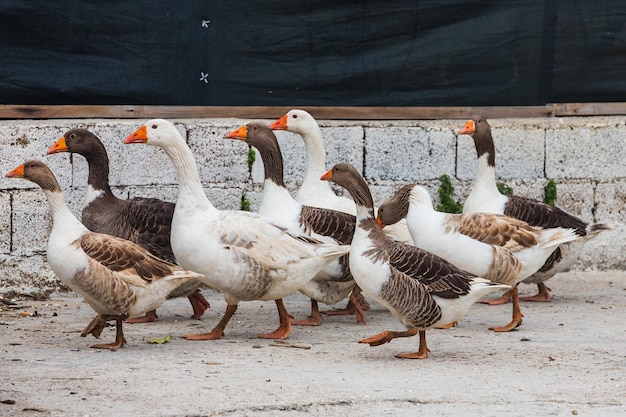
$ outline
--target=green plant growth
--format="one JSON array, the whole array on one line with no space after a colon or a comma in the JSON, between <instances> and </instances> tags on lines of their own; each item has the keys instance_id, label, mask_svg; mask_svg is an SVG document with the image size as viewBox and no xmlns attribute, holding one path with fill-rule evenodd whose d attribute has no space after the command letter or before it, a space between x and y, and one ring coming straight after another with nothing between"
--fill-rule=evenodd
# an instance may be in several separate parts
<instances>
[{"instance_id":1,"label":"green plant growth","mask_svg":"<svg viewBox=\"0 0 626 417\"><path fill-rule=\"evenodd\" d=\"M449 213L462 213L463 205L459 201L455 201L453 197L454 189L450 180L450 178L446 173L440 177L441 181L441 185L438 191L438 194L440 202L436 208L437 211Z\"/></svg>"},{"instance_id":2,"label":"green plant growth","mask_svg":"<svg viewBox=\"0 0 626 417\"><path fill-rule=\"evenodd\" d=\"M250 146L247 155L247 163L249 174L251 175L254 162L255 162L256 156L254 149ZM251 211L251 203L244 192L241 198L240 210L245 211Z\"/></svg>"},{"instance_id":3,"label":"green plant growth","mask_svg":"<svg viewBox=\"0 0 626 417\"><path fill-rule=\"evenodd\" d=\"M544 188L544 197L543 201L547 204L554 206L556 202L557 196L557 188L556 184L553 180L549 180L549 181Z\"/></svg>"},{"instance_id":4,"label":"green plant growth","mask_svg":"<svg viewBox=\"0 0 626 417\"><path fill-rule=\"evenodd\" d=\"M247 198L245 194L243 194L241 200L241 204L240 209L243 211L251 211L251 203L249 199Z\"/></svg>"},{"instance_id":5,"label":"green plant growth","mask_svg":"<svg viewBox=\"0 0 626 417\"><path fill-rule=\"evenodd\" d=\"M512 195L513 193L513 189L505 184L506 183L498 182L497 185L497 187L500 193L504 195Z\"/></svg>"},{"instance_id":6,"label":"green plant growth","mask_svg":"<svg viewBox=\"0 0 626 417\"><path fill-rule=\"evenodd\" d=\"M252 171L252 168L255 161L256 155L254 149L253 150L250 146L247 157L247 161L249 173L253 172Z\"/></svg>"}]
</instances>

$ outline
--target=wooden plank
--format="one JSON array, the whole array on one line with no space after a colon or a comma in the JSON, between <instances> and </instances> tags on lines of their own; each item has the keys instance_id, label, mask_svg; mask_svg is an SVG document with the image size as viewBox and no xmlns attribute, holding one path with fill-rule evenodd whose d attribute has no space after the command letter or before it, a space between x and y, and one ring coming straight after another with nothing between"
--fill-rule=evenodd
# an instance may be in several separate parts
<instances>
[{"instance_id":1,"label":"wooden plank","mask_svg":"<svg viewBox=\"0 0 626 417\"><path fill-rule=\"evenodd\" d=\"M614 103L558 103L552 104L555 110L555 116L559 117L562 116L588 116L611 115L626 115L626 103L622 102L618 102Z\"/></svg>"},{"instance_id":2,"label":"wooden plank","mask_svg":"<svg viewBox=\"0 0 626 417\"><path fill-rule=\"evenodd\" d=\"M531 106L437 107L373 107L305 106L298 107L309 111L316 119L341 120L395 120L464 119L474 114L480 114L488 118L523 118L565 116L626 115L626 103L564 103L544 106ZM258 119L276 119L294 107L286 106L156 106L130 105L0 105L0 119L120 118L136 118L140 119L159 118L179 119L184 118L227 118Z\"/></svg>"}]
</instances>

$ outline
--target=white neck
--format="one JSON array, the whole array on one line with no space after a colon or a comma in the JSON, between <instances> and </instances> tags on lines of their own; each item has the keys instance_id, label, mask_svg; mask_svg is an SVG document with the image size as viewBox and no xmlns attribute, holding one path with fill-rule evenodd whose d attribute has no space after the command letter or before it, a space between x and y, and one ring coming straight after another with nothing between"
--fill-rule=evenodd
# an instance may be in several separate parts
<instances>
[{"instance_id":1,"label":"white neck","mask_svg":"<svg viewBox=\"0 0 626 417\"><path fill-rule=\"evenodd\" d=\"M304 142L307 155L307 168L303 182L302 187L313 186L319 189L321 183L322 187L332 191L328 183L319 179L326 172L325 159L325 152L322 134L320 127L316 125L314 126L310 126L306 131L302 132L302 137Z\"/></svg>"},{"instance_id":2,"label":"white neck","mask_svg":"<svg viewBox=\"0 0 626 417\"><path fill-rule=\"evenodd\" d=\"M488 154L484 153L478 160L478 166L476 176L473 182L472 189L464 205L463 213L486 212L492 212L499 213L503 212L504 207L507 197L501 194L497 188L495 167L488 164Z\"/></svg>"},{"instance_id":3,"label":"white neck","mask_svg":"<svg viewBox=\"0 0 626 417\"><path fill-rule=\"evenodd\" d=\"M197 203L201 203L209 207L214 208L212 204L208 199L203 189L195 159L189 147L185 144L176 143L163 148L172 161L176 171L179 184L179 192L178 201L182 200L193 199Z\"/></svg>"},{"instance_id":4,"label":"white neck","mask_svg":"<svg viewBox=\"0 0 626 417\"><path fill-rule=\"evenodd\" d=\"M276 220L281 220L281 217L284 216L292 210L301 210L301 205L294 199L286 188L278 185L271 180L267 179L264 182L264 187L262 196L262 200L257 213L267 216ZM292 219L282 219L287 222Z\"/></svg>"},{"instance_id":5,"label":"white neck","mask_svg":"<svg viewBox=\"0 0 626 417\"><path fill-rule=\"evenodd\" d=\"M81 233L88 230L74 215L70 210L63 196L62 192L58 191L43 190L47 198L53 222L53 232L56 231L63 232L70 228L79 230Z\"/></svg>"}]
</instances>

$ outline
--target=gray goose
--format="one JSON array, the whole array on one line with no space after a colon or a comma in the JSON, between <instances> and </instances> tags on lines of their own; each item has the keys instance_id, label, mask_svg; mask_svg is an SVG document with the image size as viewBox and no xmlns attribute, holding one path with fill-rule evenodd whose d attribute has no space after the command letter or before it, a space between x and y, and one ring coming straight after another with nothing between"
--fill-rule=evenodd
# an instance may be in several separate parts
<instances>
[{"instance_id":1,"label":"gray goose","mask_svg":"<svg viewBox=\"0 0 626 417\"><path fill-rule=\"evenodd\" d=\"M343 244L349 245L354 234L355 216L343 212L304 205L297 202L290 194L284 182L282 154L274 132L264 123L252 122L226 134L226 138L244 141L258 150L263 162L265 179L262 199L258 212L302 232L328 243ZM347 254L326 267L299 290L311 299L311 316L307 319L291 321L295 325L321 325L322 320L317 303L335 304L350 294L350 300L346 309L340 311L354 311L357 322L362 323L366 321L363 309L362 295L349 271Z\"/></svg>"},{"instance_id":2,"label":"gray goose","mask_svg":"<svg viewBox=\"0 0 626 417\"><path fill-rule=\"evenodd\" d=\"M83 296L88 304L100 315L90 323L90 327L101 329L93 335L98 337L105 321L115 320L117 325L115 342L106 344L96 344L91 347L115 350L121 348L125 344L122 323L125 318L138 315L157 308L173 290L188 281L197 279L202 276L194 272L184 270L176 265L156 257L146 250L132 242L109 235L89 231L71 212L65 201L57 180L46 164L40 161L30 160L6 174L7 177L27 179L39 185L46 196L48 201L53 223L47 246L47 261L59 279L63 281L69 288ZM86 336L90 331L84 331L81 336Z\"/></svg>"},{"instance_id":3,"label":"gray goose","mask_svg":"<svg viewBox=\"0 0 626 417\"><path fill-rule=\"evenodd\" d=\"M562 227L575 229L577 234L583 238L559 246L537 272L522 282L530 284L536 283L538 287L538 294L530 297L520 297L521 300L551 302L550 290L544 283L557 273L567 271L576 260L578 254L587 240L595 236L600 232L612 229L608 225L599 223L590 225L579 218L561 209L531 198L513 195L508 196L501 194L497 187L495 171L495 159L496 153L490 126L485 118L476 114L467 121L458 134L468 134L473 138L477 154L477 172L469 195L464 204L463 213L487 212L507 215L521 220L531 225L546 228ZM490 304L497 304L508 302L511 297L506 296L486 303Z\"/></svg>"},{"instance_id":4,"label":"gray goose","mask_svg":"<svg viewBox=\"0 0 626 417\"><path fill-rule=\"evenodd\" d=\"M272 333L258 334L261 338L284 339L291 333L292 325L282 299L296 292L328 264L349 252L349 246L323 243L307 235L290 230L278 222L257 213L232 210L218 210L205 195L195 159L191 150L173 123L163 119L154 119L147 122L125 139L125 143L141 143L160 147L170 158L176 170L179 187L177 201L172 222L171 243L176 259L181 265L204 274L203 282L222 293L227 304L225 315L212 330L206 333L183 335L189 340L214 340L222 337L226 326L235 312L240 301L265 300L274 300L279 314L280 326Z\"/></svg>"},{"instance_id":5,"label":"gray goose","mask_svg":"<svg viewBox=\"0 0 626 417\"><path fill-rule=\"evenodd\" d=\"M461 319L478 299L491 292L511 288L507 285L497 284L464 271L444 259L417 247L392 240L384 234L374 215L373 199L365 181L352 165L340 162L320 178L334 182L349 191L357 206L356 227L350 250L350 268L355 280L365 293L384 306L406 327L407 331L385 331L360 341L374 347L388 342L395 338L413 336L419 332L420 344L417 352L399 354L395 357L414 359L426 359L429 350L426 343L425 330L437 327L443 327Z\"/></svg>"},{"instance_id":6,"label":"gray goose","mask_svg":"<svg viewBox=\"0 0 626 417\"><path fill-rule=\"evenodd\" d=\"M48 154L67 152L82 155L87 161L89 169L87 190L82 211L82 222L91 231L108 234L132 241L162 259L175 263L175 259L170 244L170 236L171 222L175 204L153 198L144 198L120 199L112 193L109 183L109 158L104 146L98 137L87 129L76 128L68 131L48 150ZM198 288L202 281L186 281L184 286L176 288L168 298L187 296L193 309L192 319L200 319L210 305ZM126 319L127 323L150 322L157 318L156 311L148 311L145 316Z\"/></svg>"},{"instance_id":7,"label":"gray goose","mask_svg":"<svg viewBox=\"0 0 626 417\"><path fill-rule=\"evenodd\" d=\"M439 212L434 209L431 198L426 189L416 184L407 184L399 189L396 194L379 207L377 221L383 227L405 218L415 245L438 255L464 270L490 280L512 286L510 291L513 303L513 313L511 322L504 326L490 327L491 330L502 332L512 330L522 324L522 316L516 284L535 273L561 244L573 241L579 238L574 229L552 228L548 229L533 227L518 219L508 216L490 213L454 214Z\"/></svg>"}]
</instances>

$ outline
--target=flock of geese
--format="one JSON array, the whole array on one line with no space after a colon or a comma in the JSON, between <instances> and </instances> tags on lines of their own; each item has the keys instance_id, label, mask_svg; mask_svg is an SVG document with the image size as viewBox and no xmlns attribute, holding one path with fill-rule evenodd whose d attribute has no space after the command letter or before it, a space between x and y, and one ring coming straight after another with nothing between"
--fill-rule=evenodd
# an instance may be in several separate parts
<instances>
[{"instance_id":1,"label":"flock of geese","mask_svg":"<svg viewBox=\"0 0 626 417\"><path fill-rule=\"evenodd\" d=\"M416 184L406 184L391 198L376 208L365 178L351 165L340 162L327 171L322 133L315 119L307 111L293 109L270 126L255 121L226 134L225 138L243 141L257 149L263 161L265 177L262 200L257 212L216 209L204 192L194 155L172 122L161 119L150 120L125 139L126 144L142 143L162 148L175 167L179 188L176 204L149 198L119 199L109 187L109 160L102 142L87 129L71 129L49 148L48 153L70 152L84 156L90 167L81 223L69 209L56 178L44 162L29 159L5 175L27 179L39 185L47 198L53 223L47 246L47 262L61 281L78 294L98 313L80 335L99 337L108 321L116 320L116 340L111 343L95 344L94 348L118 349L124 346L123 322L155 321L157 308L168 298L187 296L197 320L211 306L199 290L202 283L222 293L228 307L211 332L181 336L190 340L209 340L221 338L240 301L275 300L280 324L274 331L259 334L260 338L285 339L294 325L321 325L323 319L317 303L336 304L347 298L346 308L325 312L329 314L353 314L358 323L366 323L364 311L370 307L362 293L386 307L407 330L384 331L359 342L375 346L420 333L418 351L395 355L402 358L427 358L426 329L452 327L465 316L471 306L493 291L506 291L505 296L487 303L513 302L512 322L490 329L509 332L523 323L516 284L523 282L538 283L538 295L529 299L550 301L546 280L571 266L585 240L608 228L607 224L588 224L558 208L528 198L502 195L496 187L494 143L488 121L476 115L458 133L473 136L478 158L477 174L462 215L435 212L428 191ZM286 130L301 135L307 152L307 167L303 182L294 196L286 187L283 176L283 158L273 130ZM311 299L311 317L298 320L290 318L282 299L299 291ZM352 198L337 196L330 187L331 182L343 187Z\"/></svg>"}]
</instances>

